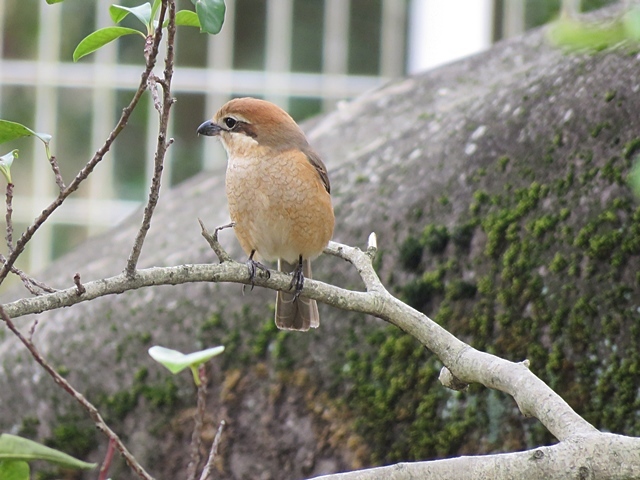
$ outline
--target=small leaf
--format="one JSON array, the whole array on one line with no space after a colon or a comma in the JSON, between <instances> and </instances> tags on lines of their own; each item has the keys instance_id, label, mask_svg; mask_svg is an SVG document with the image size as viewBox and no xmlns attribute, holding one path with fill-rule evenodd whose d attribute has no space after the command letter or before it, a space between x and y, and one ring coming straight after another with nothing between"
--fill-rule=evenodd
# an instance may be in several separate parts
<instances>
[{"instance_id":1,"label":"small leaf","mask_svg":"<svg viewBox=\"0 0 640 480\"><path fill-rule=\"evenodd\" d=\"M3 461L0 461L0 479L5 480L30 480L30 470L29 465L26 461L12 460L7 460Z\"/></svg>"},{"instance_id":2,"label":"small leaf","mask_svg":"<svg viewBox=\"0 0 640 480\"><path fill-rule=\"evenodd\" d=\"M162 0L154 0L151 13L151 18L155 18L156 16L156 14L159 8L162 4Z\"/></svg>"},{"instance_id":3,"label":"small leaf","mask_svg":"<svg viewBox=\"0 0 640 480\"><path fill-rule=\"evenodd\" d=\"M215 347L185 355L178 351L159 346L154 346L149 349L149 354L152 358L165 367L174 374L176 374L188 367L196 367L224 351L224 346Z\"/></svg>"},{"instance_id":4,"label":"small leaf","mask_svg":"<svg viewBox=\"0 0 640 480\"><path fill-rule=\"evenodd\" d=\"M5 177L8 183L12 183L12 181L10 169L12 164L14 160L18 158L18 150L14 150L0 157L0 171Z\"/></svg>"},{"instance_id":5,"label":"small leaf","mask_svg":"<svg viewBox=\"0 0 640 480\"><path fill-rule=\"evenodd\" d=\"M90 34L81 41L76 48L73 54L73 59L75 63L81 58L97 50L112 41L124 35L137 34L141 35L144 39L144 33L134 29L122 27L107 27L98 30Z\"/></svg>"},{"instance_id":6,"label":"small leaf","mask_svg":"<svg viewBox=\"0 0 640 480\"><path fill-rule=\"evenodd\" d=\"M196 12L201 25L201 32L205 32L211 34L215 34L219 33L223 25L226 8L224 0L196 0Z\"/></svg>"},{"instance_id":7,"label":"small leaf","mask_svg":"<svg viewBox=\"0 0 640 480\"><path fill-rule=\"evenodd\" d=\"M33 441L13 435L3 434L0 437L0 460L22 460L26 461L37 460L45 460L66 467L84 469L91 469L96 467L96 464L84 462L62 452L45 446Z\"/></svg>"},{"instance_id":8,"label":"small leaf","mask_svg":"<svg viewBox=\"0 0 640 480\"><path fill-rule=\"evenodd\" d=\"M46 3L50 5L58 3L60 3L64 0L46 0Z\"/></svg>"},{"instance_id":9,"label":"small leaf","mask_svg":"<svg viewBox=\"0 0 640 480\"><path fill-rule=\"evenodd\" d=\"M181 10L176 13L176 25L196 27L201 28L200 22L196 13L192 11L186 10ZM164 24L165 28L168 24L168 20L167 19Z\"/></svg>"},{"instance_id":10,"label":"small leaf","mask_svg":"<svg viewBox=\"0 0 640 480\"><path fill-rule=\"evenodd\" d=\"M52 137L51 135L44 133L38 133L19 123L5 120L0 120L0 144L9 141L28 136L34 136L40 139L44 143L48 145Z\"/></svg>"},{"instance_id":11,"label":"small leaf","mask_svg":"<svg viewBox=\"0 0 640 480\"><path fill-rule=\"evenodd\" d=\"M142 22L144 26L148 28L151 23L152 15L152 6L148 2L136 7L128 7L117 5L111 5L109 8L110 15L114 23L119 23L130 13L137 17Z\"/></svg>"}]
</instances>

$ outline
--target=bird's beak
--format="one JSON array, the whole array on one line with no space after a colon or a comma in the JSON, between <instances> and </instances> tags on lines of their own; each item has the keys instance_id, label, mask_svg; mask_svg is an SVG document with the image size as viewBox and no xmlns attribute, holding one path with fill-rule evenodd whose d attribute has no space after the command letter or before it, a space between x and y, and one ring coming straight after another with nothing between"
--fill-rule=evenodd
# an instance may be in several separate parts
<instances>
[{"instance_id":1,"label":"bird's beak","mask_svg":"<svg viewBox=\"0 0 640 480\"><path fill-rule=\"evenodd\" d=\"M223 130L221 126L217 124L210 120L208 120L201 124L198 128L197 133L201 135L212 136L217 136Z\"/></svg>"}]
</instances>

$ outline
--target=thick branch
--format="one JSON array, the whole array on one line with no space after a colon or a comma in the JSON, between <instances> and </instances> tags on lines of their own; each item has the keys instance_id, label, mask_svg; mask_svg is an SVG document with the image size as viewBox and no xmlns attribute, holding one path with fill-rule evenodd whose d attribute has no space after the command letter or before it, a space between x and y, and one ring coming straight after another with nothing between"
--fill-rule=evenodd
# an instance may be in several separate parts
<instances>
[{"instance_id":1,"label":"thick branch","mask_svg":"<svg viewBox=\"0 0 640 480\"><path fill-rule=\"evenodd\" d=\"M438 479L479 480L483 479L500 480L512 480L617 479L639 478L640 474L640 466L637 460L637 453L640 446L640 439L602 433L586 436L577 436L550 447L540 447L533 450L513 453L482 456L465 456L448 459L413 463L404 463L358 471L316 477L316 480L377 480Z\"/></svg>"},{"instance_id":2,"label":"thick branch","mask_svg":"<svg viewBox=\"0 0 640 480\"><path fill-rule=\"evenodd\" d=\"M377 278L371 262L371 256L357 248L331 242L325 252L347 260L353 264L360 273L368 288L369 292L355 292L309 279L304 284L302 295L342 309L369 314L388 321L416 338L436 355L457 379L467 383L476 383L508 393L513 396L524 415L537 417L555 437L562 440L574 435L592 433L598 431L576 413L565 401L529 370L524 364L511 362L477 350L464 343L426 316L398 300L388 293ZM154 285L174 285L183 283L209 281L220 282L249 283L248 273L245 265L237 262L227 261L218 265L188 265L140 270L131 278L125 274L84 284L86 292L79 296L76 286L55 293L27 299L22 299L4 306L7 313L13 317L64 307L103 296ZM269 279L255 278L255 285L278 290L287 290L290 285L290 276L274 271Z\"/></svg>"}]
</instances>

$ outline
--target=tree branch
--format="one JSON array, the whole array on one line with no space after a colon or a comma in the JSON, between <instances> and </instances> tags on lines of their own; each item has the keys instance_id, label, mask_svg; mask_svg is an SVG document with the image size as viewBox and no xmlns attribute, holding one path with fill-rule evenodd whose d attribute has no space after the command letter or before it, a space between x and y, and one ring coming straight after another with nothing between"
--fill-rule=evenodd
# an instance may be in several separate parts
<instances>
[{"instance_id":1,"label":"tree branch","mask_svg":"<svg viewBox=\"0 0 640 480\"><path fill-rule=\"evenodd\" d=\"M163 25L164 10L168 5L169 17L167 43L167 50L165 60L164 78L160 82L163 88L163 99L156 150L154 161L154 171L147 203L144 212L142 224L135 239L134 244L125 269L127 276L132 277L135 273L137 265L147 233L150 228L152 216L159 199L160 187L166 152L173 140L167 138L170 110L175 100L171 97L171 85L174 63L174 49L176 28L175 21L176 9L174 0L163 0L163 10L160 15L159 25ZM157 28L155 35L161 36L161 28Z\"/></svg>"},{"instance_id":2,"label":"tree branch","mask_svg":"<svg viewBox=\"0 0 640 480\"><path fill-rule=\"evenodd\" d=\"M351 262L358 271L369 291L365 292L351 291L310 279L305 280L302 295L344 310L362 312L388 321L414 337L435 354L457 379L465 383L479 383L487 387L505 392L513 397L524 415L537 417L556 438L563 440L574 435L594 433L596 429L582 418L558 395L536 376L522 363L516 363L476 350L458 339L425 315L396 299L382 286L372 265L371 255L357 248L331 242L324 252ZM86 292L79 296L76 286L34 298L22 299L5 305L4 309L12 317L41 312L71 305L103 296L150 286L163 285L174 285L193 282L228 282L250 284L250 279L245 265L234 261L227 261L217 265L184 265L173 267L160 267L138 270L132 278L124 274L84 284ZM277 290L287 290L290 286L290 276L273 270L269 279L260 277L254 279L255 285ZM216 250L223 250L218 244Z\"/></svg>"},{"instance_id":3,"label":"tree branch","mask_svg":"<svg viewBox=\"0 0 640 480\"><path fill-rule=\"evenodd\" d=\"M476 480L481 479L504 480L515 480L616 479L638 478L640 474L640 467L637 460L637 453L640 446L640 439L599 432L594 435L572 437L556 445L520 452L480 456L464 456L448 459L410 463L405 463L344 473L315 477L315 480L376 480L439 479Z\"/></svg>"}]
</instances>

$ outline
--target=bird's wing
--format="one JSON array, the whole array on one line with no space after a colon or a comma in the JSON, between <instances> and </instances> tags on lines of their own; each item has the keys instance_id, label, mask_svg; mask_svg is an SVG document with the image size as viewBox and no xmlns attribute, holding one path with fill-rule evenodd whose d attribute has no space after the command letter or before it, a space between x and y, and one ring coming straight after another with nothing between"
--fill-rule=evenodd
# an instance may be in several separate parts
<instances>
[{"instance_id":1,"label":"bird's wing","mask_svg":"<svg viewBox=\"0 0 640 480\"><path fill-rule=\"evenodd\" d=\"M314 167L318 173L323 184L328 193L330 193L330 182L327 173L326 167L316 152L310 149L304 151L305 154L308 160Z\"/></svg>"}]
</instances>

